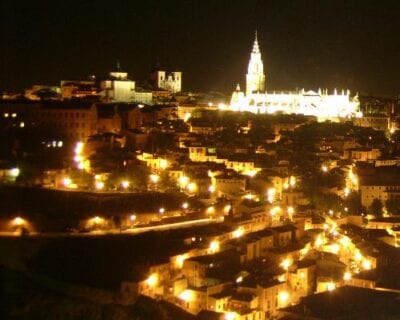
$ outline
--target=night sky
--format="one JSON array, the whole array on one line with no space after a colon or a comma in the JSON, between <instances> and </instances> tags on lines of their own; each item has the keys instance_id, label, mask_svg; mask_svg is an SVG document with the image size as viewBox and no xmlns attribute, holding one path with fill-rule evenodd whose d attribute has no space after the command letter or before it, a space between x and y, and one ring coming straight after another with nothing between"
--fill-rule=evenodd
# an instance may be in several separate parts
<instances>
[{"instance_id":1,"label":"night sky","mask_svg":"<svg viewBox=\"0 0 400 320\"><path fill-rule=\"evenodd\" d=\"M255 29L258 30L260 46L264 63L267 91L300 88L310 89L343 87L365 94L396 95L400 92L400 1L341 1L317 0L303 1L201 0L183 1L118 0L44 1L0 0L1 39L0 50L0 89L19 89L35 84L59 84L60 79L82 79L93 73L101 78L116 65L118 59L122 68L129 72L131 78L140 82L146 80L151 69L158 63L164 68L183 71L183 90L221 91L229 94L238 82L243 84Z\"/></svg>"}]
</instances>

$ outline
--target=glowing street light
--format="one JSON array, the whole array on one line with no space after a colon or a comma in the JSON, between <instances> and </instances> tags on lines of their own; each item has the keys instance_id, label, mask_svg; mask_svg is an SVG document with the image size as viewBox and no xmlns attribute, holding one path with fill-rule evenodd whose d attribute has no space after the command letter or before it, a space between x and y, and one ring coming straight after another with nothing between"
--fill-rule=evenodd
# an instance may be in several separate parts
<instances>
[{"instance_id":1,"label":"glowing street light","mask_svg":"<svg viewBox=\"0 0 400 320\"><path fill-rule=\"evenodd\" d=\"M327 283L327 290L330 291L334 291L336 288L336 284L332 282L328 282L330 283Z\"/></svg>"},{"instance_id":2,"label":"glowing street light","mask_svg":"<svg viewBox=\"0 0 400 320\"><path fill-rule=\"evenodd\" d=\"M75 149L75 153L76 155L80 155L82 152L84 147L84 143L80 141L76 143Z\"/></svg>"},{"instance_id":3,"label":"glowing street light","mask_svg":"<svg viewBox=\"0 0 400 320\"><path fill-rule=\"evenodd\" d=\"M184 114L184 117L183 121L186 122L191 118L191 113L187 112Z\"/></svg>"},{"instance_id":4,"label":"glowing street light","mask_svg":"<svg viewBox=\"0 0 400 320\"><path fill-rule=\"evenodd\" d=\"M289 267L293 264L293 260L291 258L287 258L283 260L280 264L280 265L284 270L288 271Z\"/></svg>"},{"instance_id":5,"label":"glowing street light","mask_svg":"<svg viewBox=\"0 0 400 320\"><path fill-rule=\"evenodd\" d=\"M188 191L191 193L195 193L197 190L197 184L193 182L190 182L187 186Z\"/></svg>"},{"instance_id":6,"label":"glowing street light","mask_svg":"<svg viewBox=\"0 0 400 320\"><path fill-rule=\"evenodd\" d=\"M271 208L269 212L272 217L274 217L282 211L280 210L282 210L280 206L275 206Z\"/></svg>"},{"instance_id":7,"label":"glowing street light","mask_svg":"<svg viewBox=\"0 0 400 320\"><path fill-rule=\"evenodd\" d=\"M237 228L237 229L233 231L233 237L236 238L241 238L239 237L243 236L244 232L244 229L241 227Z\"/></svg>"},{"instance_id":8,"label":"glowing street light","mask_svg":"<svg viewBox=\"0 0 400 320\"><path fill-rule=\"evenodd\" d=\"M236 312L226 312L224 316L224 320L235 320L237 319Z\"/></svg>"},{"instance_id":9,"label":"glowing street light","mask_svg":"<svg viewBox=\"0 0 400 320\"><path fill-rule=\"evenodd\" d=\"M146 280L146 283L151 287L153 287L157 285L158 283L158 275L155 273L151 274Z\"/></svg>"},{"instance_id":10,"label":"glowing street light","mask_svg":"<svg viewBox=\"0 0 400 320\"><path fill-rule=\"evenodd\" d=\"M20 227L18 226L20 226L24 225L26 221L22 218L18 216L19 217L14 218L12 221L12 225Z\"/></svg>"},{"instance_id":11,"label":"glowing street light","mask_svg":"<svg viewBox=\"0 0 400 320\"><path fill-rule=\"evenodd\" d=\"M276 189L274 188L269 188L267 191L267 198L268 202L272 203L274 200L275 195L276 193Z\"/></svg>"},{"instance_id":12,"label":"glowing street light","mask_svg":"<svg viewBox=\"0 0 400 320\"><path fill-rule=\"evenodd\" d=\"M185 202L182 204L182 208L184 209L188 209L189 205L187 202Z\"/></svg>"},{"instance_id":13,"label":"glowing street light","mask_svg":"<svg viewBox=\"0 0 400 320\"><path fill-rule=\"evenodd\" d=\"M211 185L208 187L208 191L211 193L214 193L215 191L215 186Z\"/></svg>"},{"instance_id":14,"label":"glowing street light","mask_svg":"<svg viewBox=\"0 0 400 320\"><path fill-rule=\"evenodd\" d=\"M227 206L226 204L223 210L225 214L228 214L230 211L232 207L232 206L228 204Z\"/></svg>"},{"instance_id":15,"label":"glowing street light","mask_svg":"<svg viewBox=\"0 0 400 320\"><path fill-rule=\"evenodd\" d=\"M179 186L182 188L186 188L186 186L187 186L189 182L189 178L186 176L180 176L178 182L179 182Z\"/></svg>"},{"instance_id":16,"label":"glowing street light","mask_svg":"<svg viewBox=\"0 0 400 320\"><path fill-rule=\"evenodd\" d=\"M65 177L62 182L64 186L68 188L72 183L72 181L69 177Z\"/></svg>"},{"instance_id":17,"label":"glowing street light","mask_svg":"<svg viewBox=\"0 0 400 320\"><path fill-rule=\"evenodd\" d=\"M322 165L321 168L322 172L327 173L328 171L328 167L326 165Z\"/></svg>"},{"instance_id":18,"label":"glowing street light","mask_svg":"<svg viewBox=\"0 0 400 320\"><path fill-rule=\"evenodd\" d=\"M18 168L12 168L10 171L10 175L15 178L19 176L20 172L20 169Z\"/></svg>"},{"instance_id":19,"label":"glowing street light","mask_svg":"<svg viewBox=\"0 0 400 320\"><path fill-rule=\"evenodd\" d=\"M180 270L183 267L184 261L189 257L185 254L177 256L176 261L177 266Z\"/></svg>"},{"instance_id":20,"label":"glowing street light","mask_svg":"<svg viewBox=\"0 0 400 320\"><path fill-rule=\"evenodd\" d=\"M135 214L131 214L133 215L130 215L129 220L133 222L136 221L137 217Z\"/></svg>"},{"instance_id":21,"label":"glowing street light","mask_svg":"<svg viewBox=\"0 0 400 320\"><path fill-rule=\"evenodd\" d=\"M346 281L350 281L352 277L351 273L347 271L347 272L344 273L343 280Z\"/></svg>"},{"instance_id":22,"label":"glowing street light","mask_svg":"<svg viewBox=\"0 0 400 320\"><path fill-rule=\"evenodd\" d=\"M193 295L192 291L188 290L185 290L179 294L179 299L180 299L186 302L189 302L193 300Z\"/></svg>"},{"instance_id":23,"label":"glowing street light","mask_svg":"<svg viewBox=\"0 0 400 320\"><path fill-rule=\"evenodd\" d=\"M278 294L278 296L279 306L282 307L286 306L288 304L289 300L290 297L288 292L286 291L280 291Z\"/></svg>"},{"instance_id":24,"label":"glowing street light","mask_svg":"<svg viewBox=\"0 0 400 320\"><path fill-rule=\"evenodd\" d=\"M209 214L210 214L210 215L215 213L215 208L212 206L211 206L207 208L206 213Z\"/></svg>"},{"instance_id":25,"label":"glowing street light","mask_svg":"<svg viewBox=\"0 0 400 320\"><path fill-rule=\"evenodd\" d=\"M219 241L215 240L211 242L209 246L210 251L213 253L217 252L217 250L218 252L220 248L220 244Z\"/></svg>"},{"instance_id":26,"label":"glowing street light","mask_svg":"<svg viewBox=\"0 0 400 320\"><path fill-rule=\"evenodd\" d=\"M320 236L318 236L315 241L315 247L321 247L324 243L324 239Z\"/></svg>"},{"instance_id":27,"label":"glowing street light","mask_svg":"<svg viewBox=\"0 0 400 320\"><path fill-rule=\"evenodd\" d=\"M163 169L163 170L167 168L168 166L168 161L164 159L161 159L159 164L161 169Z\"/></svg>"},{"instance_id":28,"label":"glowing street light","mask_svg":"<svg viewBox=\"0 0 400 320\"><path fill-rule=\"evenodd\" d=\"M286 181L283 185L283 187L285 190L289 188L289 183L287 182Z\"/></svg>"},{"instance_id":29,"label":"glowing street light","mask_svg":"<svg viewBox=\"0 0 400 320\"><path fill-rule=\"evenodd\" d=\"M165 208L161 207L160 209L159 207L159 213L161 214L165 213Z\"/></svg>"},{"instance_id":30,"label":"glowing street light","mask_svg":"<svg viewBox=\"0 0 400 320\"><path fill-rule=\"evenodd\" d=\"M130 182L127 180L123 180L121 183L122 188L126 189L130 186Z\"/></svg>"},{"instance_id":31,"label":"glowing street light","mask_svg":"<svg viewBox=\"0 0 400 320\"><path fill-rule=\"evenodd\" d=\"M150 180L151 182L156 184L156 182L157 184L160 178L159 175L155 174L151 174L150 176Z\"/></svg>"},{"instance_id":32,"label":"glowing street light","mask_svg":"<svg viewBox=\"0 0 400 320\"><path fill-rule=\"evenodd\" d=\"M370 270L372 267L372 265L371 261L367 260L369 259L364 259L362 263L362 266L364 270Z\"/></svg>"},{"instance_id":33,"label":"glowing street light","mask_svg":"<svg viewBox=\"0 0 400 320\"><path fill-rule=\"evenodd\" d=\"M101 190L104 189L104 182L100 181L96 181L95 183L95 187L97 190Z\"/></svg>"}]
</instances>

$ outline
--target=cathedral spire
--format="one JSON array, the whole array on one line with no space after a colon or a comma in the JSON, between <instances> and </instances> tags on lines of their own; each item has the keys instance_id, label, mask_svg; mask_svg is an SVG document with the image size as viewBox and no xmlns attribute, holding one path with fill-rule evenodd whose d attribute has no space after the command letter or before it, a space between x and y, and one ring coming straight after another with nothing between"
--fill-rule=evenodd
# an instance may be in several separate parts
<instances>
[{"instance_id":1,"label":"cathedral spire","mask_svg":"<svg viewBox=\"0 0 400 320\"><path fill-rule=\"evenodd\" d=\"M257 29L255 32L255 38L253 46L253 48L252 52L254 53L258 53L260 52L259 49L258 41L257 36Z\"/></svg>"}]
</instances>

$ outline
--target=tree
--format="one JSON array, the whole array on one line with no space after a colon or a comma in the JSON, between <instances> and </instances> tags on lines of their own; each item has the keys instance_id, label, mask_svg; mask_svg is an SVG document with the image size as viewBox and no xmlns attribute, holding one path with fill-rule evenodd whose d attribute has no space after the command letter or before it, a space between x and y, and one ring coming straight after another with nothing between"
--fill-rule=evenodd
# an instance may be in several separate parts
<instances>
[{"instance_id":1,"label":"tree","mask_svg":"<svg viewBox=\"0 0 400 320\"><path fill-rule=\"evenodd\" d=\"M389 214L398 215L400 215L400 199L388 199L386 202L386 207Z\"/></svg>"},{"instance_id":2,"label":"tree","mask_svg":"<svg viewBox=\"0 0 400 320\"><path fill-rule=\"evenodd\" d=\"M369 208L369 212L373 215L377 216L381 216L383 212L383 204L381 200L376 198L377 199L374 199L370 207Z\"/></svg>"},{"instance_id":3,"label":"tree","mask_svg":"<svg viewBox=\"0 0 400 320\"><path fill-rule=\"evenodd\" d=\"M359 215L364 212L365 212L365 208L363 206L361 202L361 194L358 192L353 192L345 199L344 204L348 209L347 213L348 212L350 214L354 214Z\"/></svg>"}]
</instances>

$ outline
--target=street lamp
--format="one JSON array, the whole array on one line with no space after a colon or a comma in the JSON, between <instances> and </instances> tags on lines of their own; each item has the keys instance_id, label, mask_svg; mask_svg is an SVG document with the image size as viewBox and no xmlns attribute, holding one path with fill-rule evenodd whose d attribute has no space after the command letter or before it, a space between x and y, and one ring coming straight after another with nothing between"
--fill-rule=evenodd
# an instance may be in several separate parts
<instances>
[{"instance_id":1,"label":"street lamp","mask_svg":"<svg viewBox=\"0 0 400 320\"><path fill-rule=\"evenodd\" d=\"M127 180L123 180L121 183L121 185L123 189L127 189L130 185L130 182Z\"/></svg>"},{"instance_id":2,"label":"street lamp","mask_svg":"<svg viewBox=\"0 0 400 320\"><path fill-rule=\"evenodd\" d=\"M25 224L25 220L22 218L18 216L19 217L14 218L12 221L12 225L19 227Z\"/></svg>"},{"instance_id":3,"label":"street lamp","mask_svg":"<svg viewBox=\"0 0 400 320\"><path fill-rule=\"evenodd\" d=\"M155 184L159 181L160 178L159 175L155 174L151 174L150 177L150 181Z\"/></svg>"}]
</instances>

